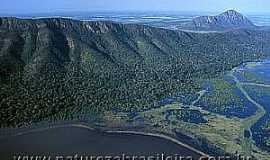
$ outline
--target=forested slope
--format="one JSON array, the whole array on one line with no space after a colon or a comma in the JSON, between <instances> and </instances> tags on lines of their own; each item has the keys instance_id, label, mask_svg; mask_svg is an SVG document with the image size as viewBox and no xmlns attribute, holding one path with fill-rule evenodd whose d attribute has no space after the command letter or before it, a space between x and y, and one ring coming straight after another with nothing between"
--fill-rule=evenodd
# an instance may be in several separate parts
<instances>
[{"instance_id":1,"label":"forested slope","mask_svg":"<svg viewBox=\"0 0 270 160\"><path fill-rule=\"evenodd\" d=\"M182 91L194 92L201 88L193 81L202 78L211 78L219 75L246 61L258 60L270 54L270 32L266 30L244 29L238 29L221 33L196 33L166 30L139 25L127 25L110 22L85 22L58 18L30 20L11 18L0 18L0 73L1 77L0 104L0 126L12 126L35 122L51 117L58 119L64 119L73 118L79 115L97 116L102 115L103 111L115 109L125 111L134 112L157 106L159 100L169 95Z\"/></svg>"}]
</instances>

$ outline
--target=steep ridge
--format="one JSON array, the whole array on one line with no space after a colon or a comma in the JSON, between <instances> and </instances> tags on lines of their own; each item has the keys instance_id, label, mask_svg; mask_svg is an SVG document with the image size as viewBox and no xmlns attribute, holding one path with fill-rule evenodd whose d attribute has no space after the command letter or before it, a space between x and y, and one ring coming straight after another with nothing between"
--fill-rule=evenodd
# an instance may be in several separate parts
<instances>
[{"instance_id":1,"label":"steep ridge","mask_svg":"<svg viewBox=\"0 0 270 160\"><path fill-rule=\"evenodd\" d=\"M215 16L202 16L194 18L191 23L188 24L187 27L199 30L220 30L224 29L243 28L250 28L256 27L248 18L244 16L240 13L234 10L229 10L225 12Z\"/></svg>"},{"instance_id":2,"label":"steep ridge","mask_svg":"<svg viewBox=\"0 0 270 160\"><path fill-rule=\"evenodd\" d=\"M1 125L6 126L22 125L22 123L33 123L47 118L68 119L83 115L90 115L94 116L101 115L104 111L113 109L135 112L156 106L158 101L165 96L173 94L181 90L198 91L199 87L193 81L197 79L214 77L244 62L259 59L270 55L270 31L247 29L237 29L229 32L219 33L192 33L167 30L132 24L127 25L110 22L85 22L59 18L27 20L12 18L1 18L0 35L0 72L1 76L0 109Z\"/></svg>"}]
</instances>

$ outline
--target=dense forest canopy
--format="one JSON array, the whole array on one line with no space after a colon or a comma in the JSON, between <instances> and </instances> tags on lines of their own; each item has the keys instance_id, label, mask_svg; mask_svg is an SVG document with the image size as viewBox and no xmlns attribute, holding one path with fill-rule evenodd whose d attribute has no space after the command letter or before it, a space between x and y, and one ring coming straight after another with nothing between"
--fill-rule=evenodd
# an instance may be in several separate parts
<instances>
[{"instance_id":1,"label":"dense forest canopy","mask_svg":"<svg viewBox=\"0 0 270 160\"><path fill-rule=\"evenodd\" d=\"M132 24L121 24L110 22L86 22L59 18L35 19L0 18L0 100L0 123L2 127L33 123L51 117L58 119L67 119L82 115L102 115L103 111L115 109L127 112L134 112L147 109L158 105L158 101L167 96L172 95L180 91L195 92L201 88L194 81L200 79L206 79L217 76L247 61L259 60L270 55L270 31L264 29L246 28L214 33L202 33L175 31Z\"/></svg>"}]
</instances>

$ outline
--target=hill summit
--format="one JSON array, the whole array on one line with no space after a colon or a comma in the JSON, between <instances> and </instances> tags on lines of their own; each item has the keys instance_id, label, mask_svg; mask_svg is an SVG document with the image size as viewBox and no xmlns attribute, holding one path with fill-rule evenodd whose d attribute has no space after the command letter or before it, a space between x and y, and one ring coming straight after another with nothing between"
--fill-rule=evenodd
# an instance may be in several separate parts
<instances>
[{"instance_id":1,"label":"hill summit","mask_svg":"<svg viewBox=\"0 0 270 160\"><path fill-rule=\"evenodd\" d=\"M253 27L255 26L248 18L244 16L240 13L234 10L229 10L227 11L215 16L203 16L197 17L192 20L192 26L195 28L216 29L219 28L238 28L249 27Z\"/></svg>"},{"instance_id":2,"label":"hill summit","mask_svg":"<svg viewBox=\"0 0 270 160\"><path fill-rule=\"evenodd\" d=\"M82 115L91 118L102 117L109 112L119 111L119 113L139 113L161 105L160 101L170 95L177 95L180 91L184 93L196 93L201 89L200 84L196 84L197 80L214 78L231 69L245 62L258 60L270 55L270 32L262 30L250 30L246 29L226 32L213 33L200 33L169 30L134 24L124 24L102 21L81 21L59 18L28 19L6 18L0 18L0 127L15 126L22 124L30 124L44 120L51 119L69 120Z\"/></svg>"}]
</instances>

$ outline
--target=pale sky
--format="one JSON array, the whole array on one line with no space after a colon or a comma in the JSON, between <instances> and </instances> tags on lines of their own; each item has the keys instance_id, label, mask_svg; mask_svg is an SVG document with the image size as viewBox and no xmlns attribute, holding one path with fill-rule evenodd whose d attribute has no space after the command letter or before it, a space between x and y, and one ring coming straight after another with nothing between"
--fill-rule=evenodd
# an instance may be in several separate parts
<instances>
[{"instance_id":1,"label":"pale sky","mask_svg":"<svg viewBox=\"0 0 270 160\"><path fill-rule=\"evenodd\" d=\"M46 12L69 11L189 11L210 12L208 11L216 12L220 12L229 9L234 9L241 12L245 13L254 12L270 12L270 0L0 0L0 13L39 13Z\"/></svg>"}]
</instances>

